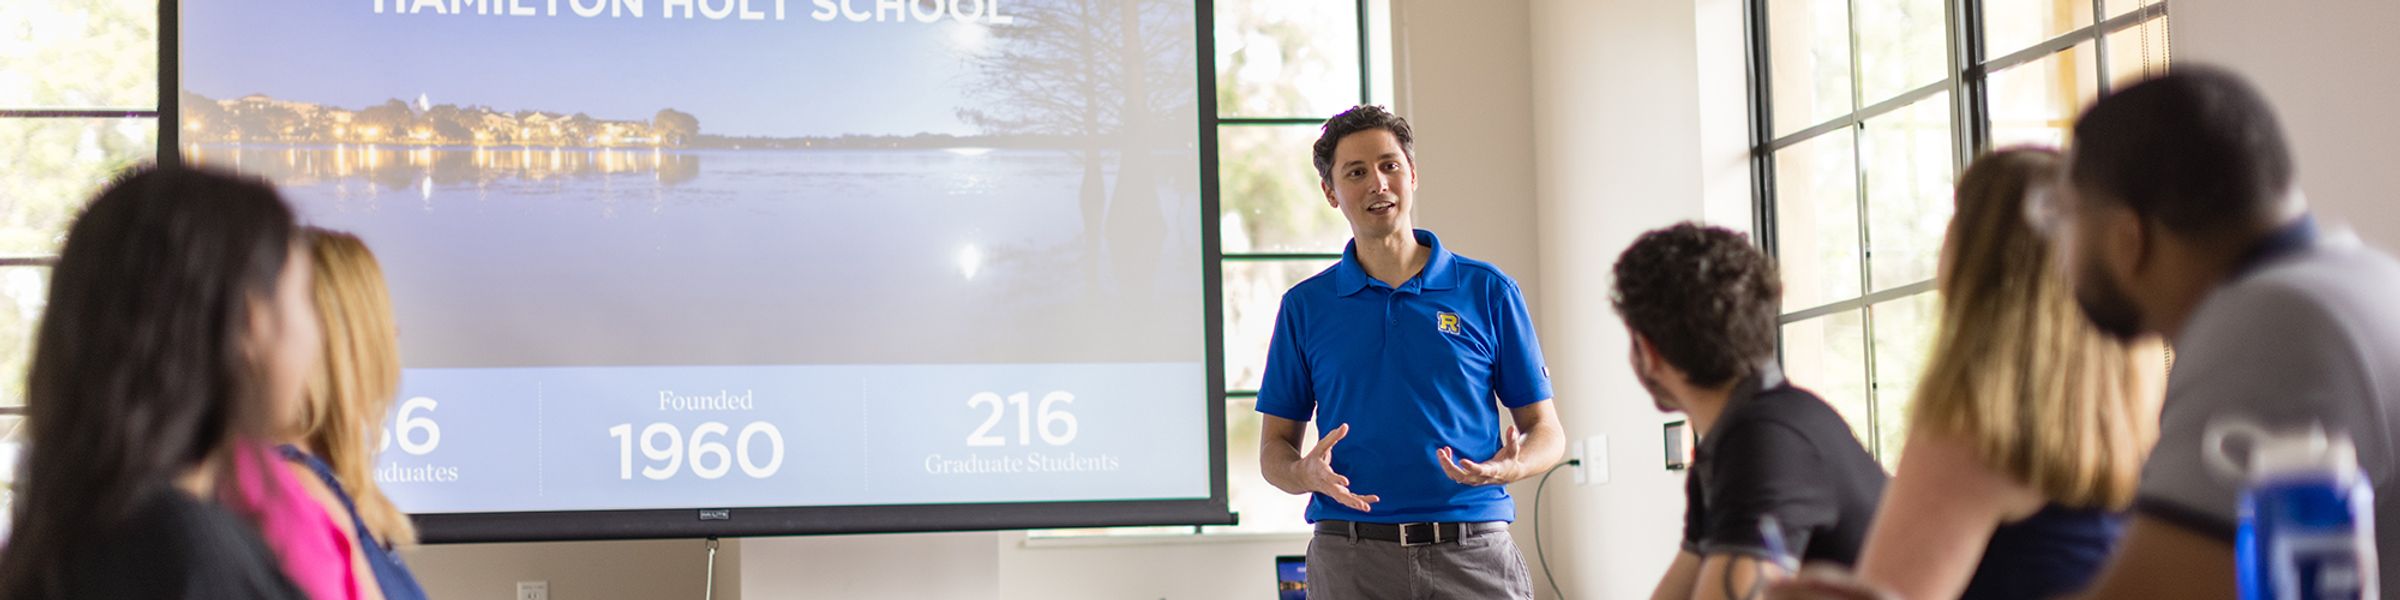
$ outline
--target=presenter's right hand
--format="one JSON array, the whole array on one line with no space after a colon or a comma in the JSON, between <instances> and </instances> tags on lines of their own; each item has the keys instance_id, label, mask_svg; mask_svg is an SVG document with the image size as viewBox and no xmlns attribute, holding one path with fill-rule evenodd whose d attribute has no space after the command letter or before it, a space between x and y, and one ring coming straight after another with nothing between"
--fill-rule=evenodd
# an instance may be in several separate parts
<instances>
[{"instance_id":1,"label":"presenter's right hand","mask_svg":"<svg viewBox=\"0 0 2400 600\"><path fill-rule=\"evenodd\" d=\"M1346 477L1334 472L1330 464L1332 450L1347 434L1349 426L1345 424L1330 432L1296 462L1292 471L1298 474L1303 484L1309 491L1324 495L1350 508L1363 512L1370 512L1372 504L1380 500L1379 496L1354 494L1349 490L1350 480Z\"/></svg>"}]
</instances>

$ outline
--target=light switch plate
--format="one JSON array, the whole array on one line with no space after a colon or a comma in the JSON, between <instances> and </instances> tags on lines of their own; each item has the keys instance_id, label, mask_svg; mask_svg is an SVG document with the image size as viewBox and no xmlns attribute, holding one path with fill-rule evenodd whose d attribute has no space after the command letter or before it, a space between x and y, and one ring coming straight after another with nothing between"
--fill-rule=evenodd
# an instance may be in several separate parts
<instances>
[{"instance_id":1,"label":"light switch plate","mask_svg":"<svg viewBox=\"0 0 2400 600\"><path fill-rule=\"evenodd\" d=\"M1582 442L1586 455L1583 459L1583 468L1589 472L1589 483L1607 484L1610 480L1608 437L1604 435L1595 435ZM1579 484L1583 482L1579 477Z\"/></svg>"},{"instance_id":2,"label":"light switch plate","mask_svg":"<svg viewBox=\"0 0 2400 600\"><path fill-rule=\"evenodd\" d=\"M521 581L516 583L516 600L548 600L547 581Z\"/></svg>"}]
</instances>

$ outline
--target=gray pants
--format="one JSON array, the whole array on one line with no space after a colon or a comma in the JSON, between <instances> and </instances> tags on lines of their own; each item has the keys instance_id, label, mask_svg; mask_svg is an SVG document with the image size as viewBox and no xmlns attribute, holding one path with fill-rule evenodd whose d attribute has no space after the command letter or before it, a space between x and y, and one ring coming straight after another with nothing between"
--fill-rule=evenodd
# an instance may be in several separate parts
<instances>
[{"instance_id":1,"label":"gray pants","mask_svg":"<svg viewBox=\"0 0 2400 600\"><path fill-rule=\"evenodd\" d=\"M1532 600L1533 596L1529 572L1519 550L1506 528L1475 533L1455 542L1409 547L1394 542L1352 539L1344 535L1319 533L1310 541L1306 558L1308 597L1312 600L1392 600L1503 599Z\"/></svg>"}]
</instances>

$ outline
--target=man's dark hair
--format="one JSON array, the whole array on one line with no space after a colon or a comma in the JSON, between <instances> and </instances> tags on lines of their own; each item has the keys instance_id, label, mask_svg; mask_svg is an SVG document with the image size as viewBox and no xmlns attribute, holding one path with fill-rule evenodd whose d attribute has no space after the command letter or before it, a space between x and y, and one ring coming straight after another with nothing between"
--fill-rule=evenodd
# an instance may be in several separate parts
<instances>
[{"instance_id":1,"label":"man's dark hair","mask_svg":"<svg viewBox=\"0 0 2400 600\"><path fill-rule=\"evenodd\" d=\"M1631 329L1645 338L1668 363L1683 371L1695 386L1716 386L1751 375L1758 362L1773 355L1782 284L1774 264L1742 234L1727 229L1686 222L1642 234L1619 258L1614 267L1615 284L1610 297L1616 311Z\"/></svg>"},{"instance_id":2,"label":"man's dark hair","mask_svg":"<svg viewBox=\"0 0 2400 600\"><path fill-rule=\"evenodd\" d=\"M2294 178L2294 166L2276 115L2260 93L2237 74L2213 67L2183 66L2103 98L2083 114L2075 127L2070 178L2075 185L2114 197L2138 214L2182 235L2208 236L2242 233L2273 222Z\"/></svg>"},{"instance_id":3,"label":"man's dark hair","mask_svg":"<svg viewBox=\"0 0 2400 600\"><path fill-rule=\"evenodd\" d=\"M1322 133L1313 146L1313 163L1322 180L1330 181L1333 166L1333 155L1340 140L1352 134L1373 129L1382 129L1391 132L1401 146L1404 156L1413 163L1413 132L1407 121L1381 106L1371 105L1360 105L1344 111L1327 120L1322 127Z\"/></svg>"}]
</instances>

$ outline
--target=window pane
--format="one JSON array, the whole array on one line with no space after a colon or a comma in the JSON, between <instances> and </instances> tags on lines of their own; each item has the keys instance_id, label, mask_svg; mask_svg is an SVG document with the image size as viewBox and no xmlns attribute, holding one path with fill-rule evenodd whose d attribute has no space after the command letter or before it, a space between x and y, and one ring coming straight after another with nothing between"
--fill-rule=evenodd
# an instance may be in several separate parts
<instances>
[{"instance_id":1,"label":"window pane","mask_svg":"<svg viewBox=\"0 0 2400 600\"><path fill-rule=\"evenodd\" d=\"M1847 0L1770 0L1767 10L1774 128L1777 136L1808 128L1853 111Z\"/></svg>"},{"instance_id":2,"label":"window pane","mask_svg":"<svg viewBox=\"0 0 2400 600\"><path fill-rule=\"evenodd\" d=\"M1991 138L1994 149L2025 144L2037 144L2058 147L2064 146L2072 120L2096 95L2097 78L2092 44L2087 42L2042 59L1994 73L1989 82L1989 104L1991 115Z\"/></svg>"},{"instance_id":3,"label":"window pane","mask_svg":"<svg viewBox=\"0 0 2400 600\"><path fill-rule=\"evenodd\" d=\"M1223 263L1225 326L1224 330L1227 390L1256 390L1263 378L1267 350L1283 294L1298 282L1327 268L1333 262L1325 260L1271 261L1244 261L1228 260Z\"/></svg>"},{"instance_id":4,"label":"window pane","mask_svg":"<svg viewBox=\"0 0 2400 600\"><path fill-rule=\"evenodd\" d=\"M27 437L20 430L23 424L23 418L18 416L0 416L0 537L8 536L11 523L9 519L14 513L13 506L16 470L19 464L20 450Z\"/></svg>"},{"instance_id":5,"label":"window pane","mask_svg":"<svg viewBox=\"0 0 2400 600\"><path fill-rule=\"evenodd\" d=\"M1814 392L1837 410L1865 445L1871 424L1867 401L1866 350L1862 311L1846 311L1783 326L1783 358L1787 377L1794 385Z\"/></svg>"},{"instance_id":6,"label":"window pane","mask_svg":"<svg viewBox=\"0 0 2400 600\"><path fill-rule=\"evenodd\" d=\"M97 189L124 168L151 159L156 152L155 119L0 119L0 256L45 256L57 253L69 221Z\"/></svg>"},{"instance_id":7,"label":"window pane","mask_svg":"<svg viewBox=\"0 0 2400 600\"><path fill-rule=\"evenodd\" d=\"M1953 158L1949 96L1946 92L1868 121L1860 133L1868 216L1871 269L1869 275L1874 288L1880 290L1931 280L1951 210Z\"/></svg>"},{"instance_id":8,"label":"window pane","mask_svg":"<svg viewBox=\"0 0 2400 600\"><path fill-rule=\"evenodd\" d=\"M2112 18L2151 5L2164 4L2166 0L2103 0L2108 14Z\"/></svg>"},{"instance_id":9,"label":"window pane","mask_svg":"<svg viewBox=\"0 0 2400 600\"><path fill-rule=\"evenodd\" d=\"M1348 0L1221 0L1216 3L1215 40L1219 115L1229 117L1329 117L1361 101L1356 3Z\"/></svg>"},{"instance_id":10,"label":"window pane","mask_svg":"<svg viewBox=\"0 0 2400 600\"><path fill-rule=\"evenodd\" d=\"M1279 253L1340 253L1351 234L1340 212L1325 203L1312 160L1312 147L1319 129L1305 126L1228 126L1220 128L1220 182L1222 251L1228 253L1262 252Z\"/></svg>"},{"instance_id":11,"label":"window pane","mask_svg":"<svg viewBox=\"0 0 2400 600\"><path fill-rule=\"evenodd\" d=\"M31 0L0 2L0 108L23 109L50 108L83 109L106 108L151 109L157 107L157 2L153 0Z\"/></svg>"},{"instance_id":12,"label":"window pane","mask_svg":"<svg viewBox=\"0 0 2400 600\"><path fill-rule=\"evenodd\" d=\"M2166 20L2162 18L2153 18L2139 25L2110 34L2107 39L2108 47L2107 68L2112 90L2122 88L2135 82L2164 73L2170 62Z\"/></svg>"},{"instance_id":13,"label":"window pane","mask_svg":"<svg viewBox=\"0 0 2400 600\"><path fill-rule=\"evenodd\" d=\"M1986 58L1996 58L2020 51L2092 23L2093 0L1984 0L1985 40Z\"/></svg>"},{"instance_id":14,"label":"window pane","mask_svg":"<svg viewBox=\"0 0 2400 600\"><path fill-rule=\"evenodd\" d=\"M1872 306L1874 337L1875 390L1878 438L1881 445L1879 457L1888 468L1896 467L1906 436L1910 403L1930 353L1930 344L1938 322L1939 308L1937 293L1926 292Z\"/></svg>"},{"instance_id":15,"label":"window pane","mask_svg":"<svg viewBox=\"0 0 2400 600\"><path fill-rule=\"evenodd\" d=\"M0 267L0 406L23 406L25 402L25 383L34 334L46 305L51 269L46 266ZM9 427L0 427L1 432Z\"/></svg>"},{"instance_id":16,"label":"window pane","mask_svg":"<svg viewBox=\"0 0 2400 600\"><path fill-rule=\"evenodd\" d=\"M1841 130L1780 150L1775 154L1777 254L1785 284L1784 312L1791 312L1862 295L1855 141L1851 130Z\"/></svg>"},{"instance_id":17,"label":"window pane","mask_svg":"<svg viewBox=\"0 0 2400 600\"><path fill-rule=\"evenodd\" d=\"M1944 0L1856 0L1860 75L1864 103L1870 105L1895 97L1907 91L1945 80L1948 70L1946 9Z\"/></svg>"},{"instance_id":18,"label":"window pane","mask_svg":"<svg viewBox=\"0 0 2400 600\"><path fill-rule=\"evenodd\" d=\"M1203 528L1208 533L1227 532L1259 533L1268 532L1303 532L1309 529L1304 513L1310 496L1287 494L1265 481L1259 466L1259 449L1262 421L1253 399L1233 399L1227 409L1227 472L1230 508L1241 516L1238 526L1211 526ZM1302 437L1314 440L1314 425L1307 428ZM1312 441L1303 445L1304 449L1313 446Z\"/></svg>"}]
</instances>

